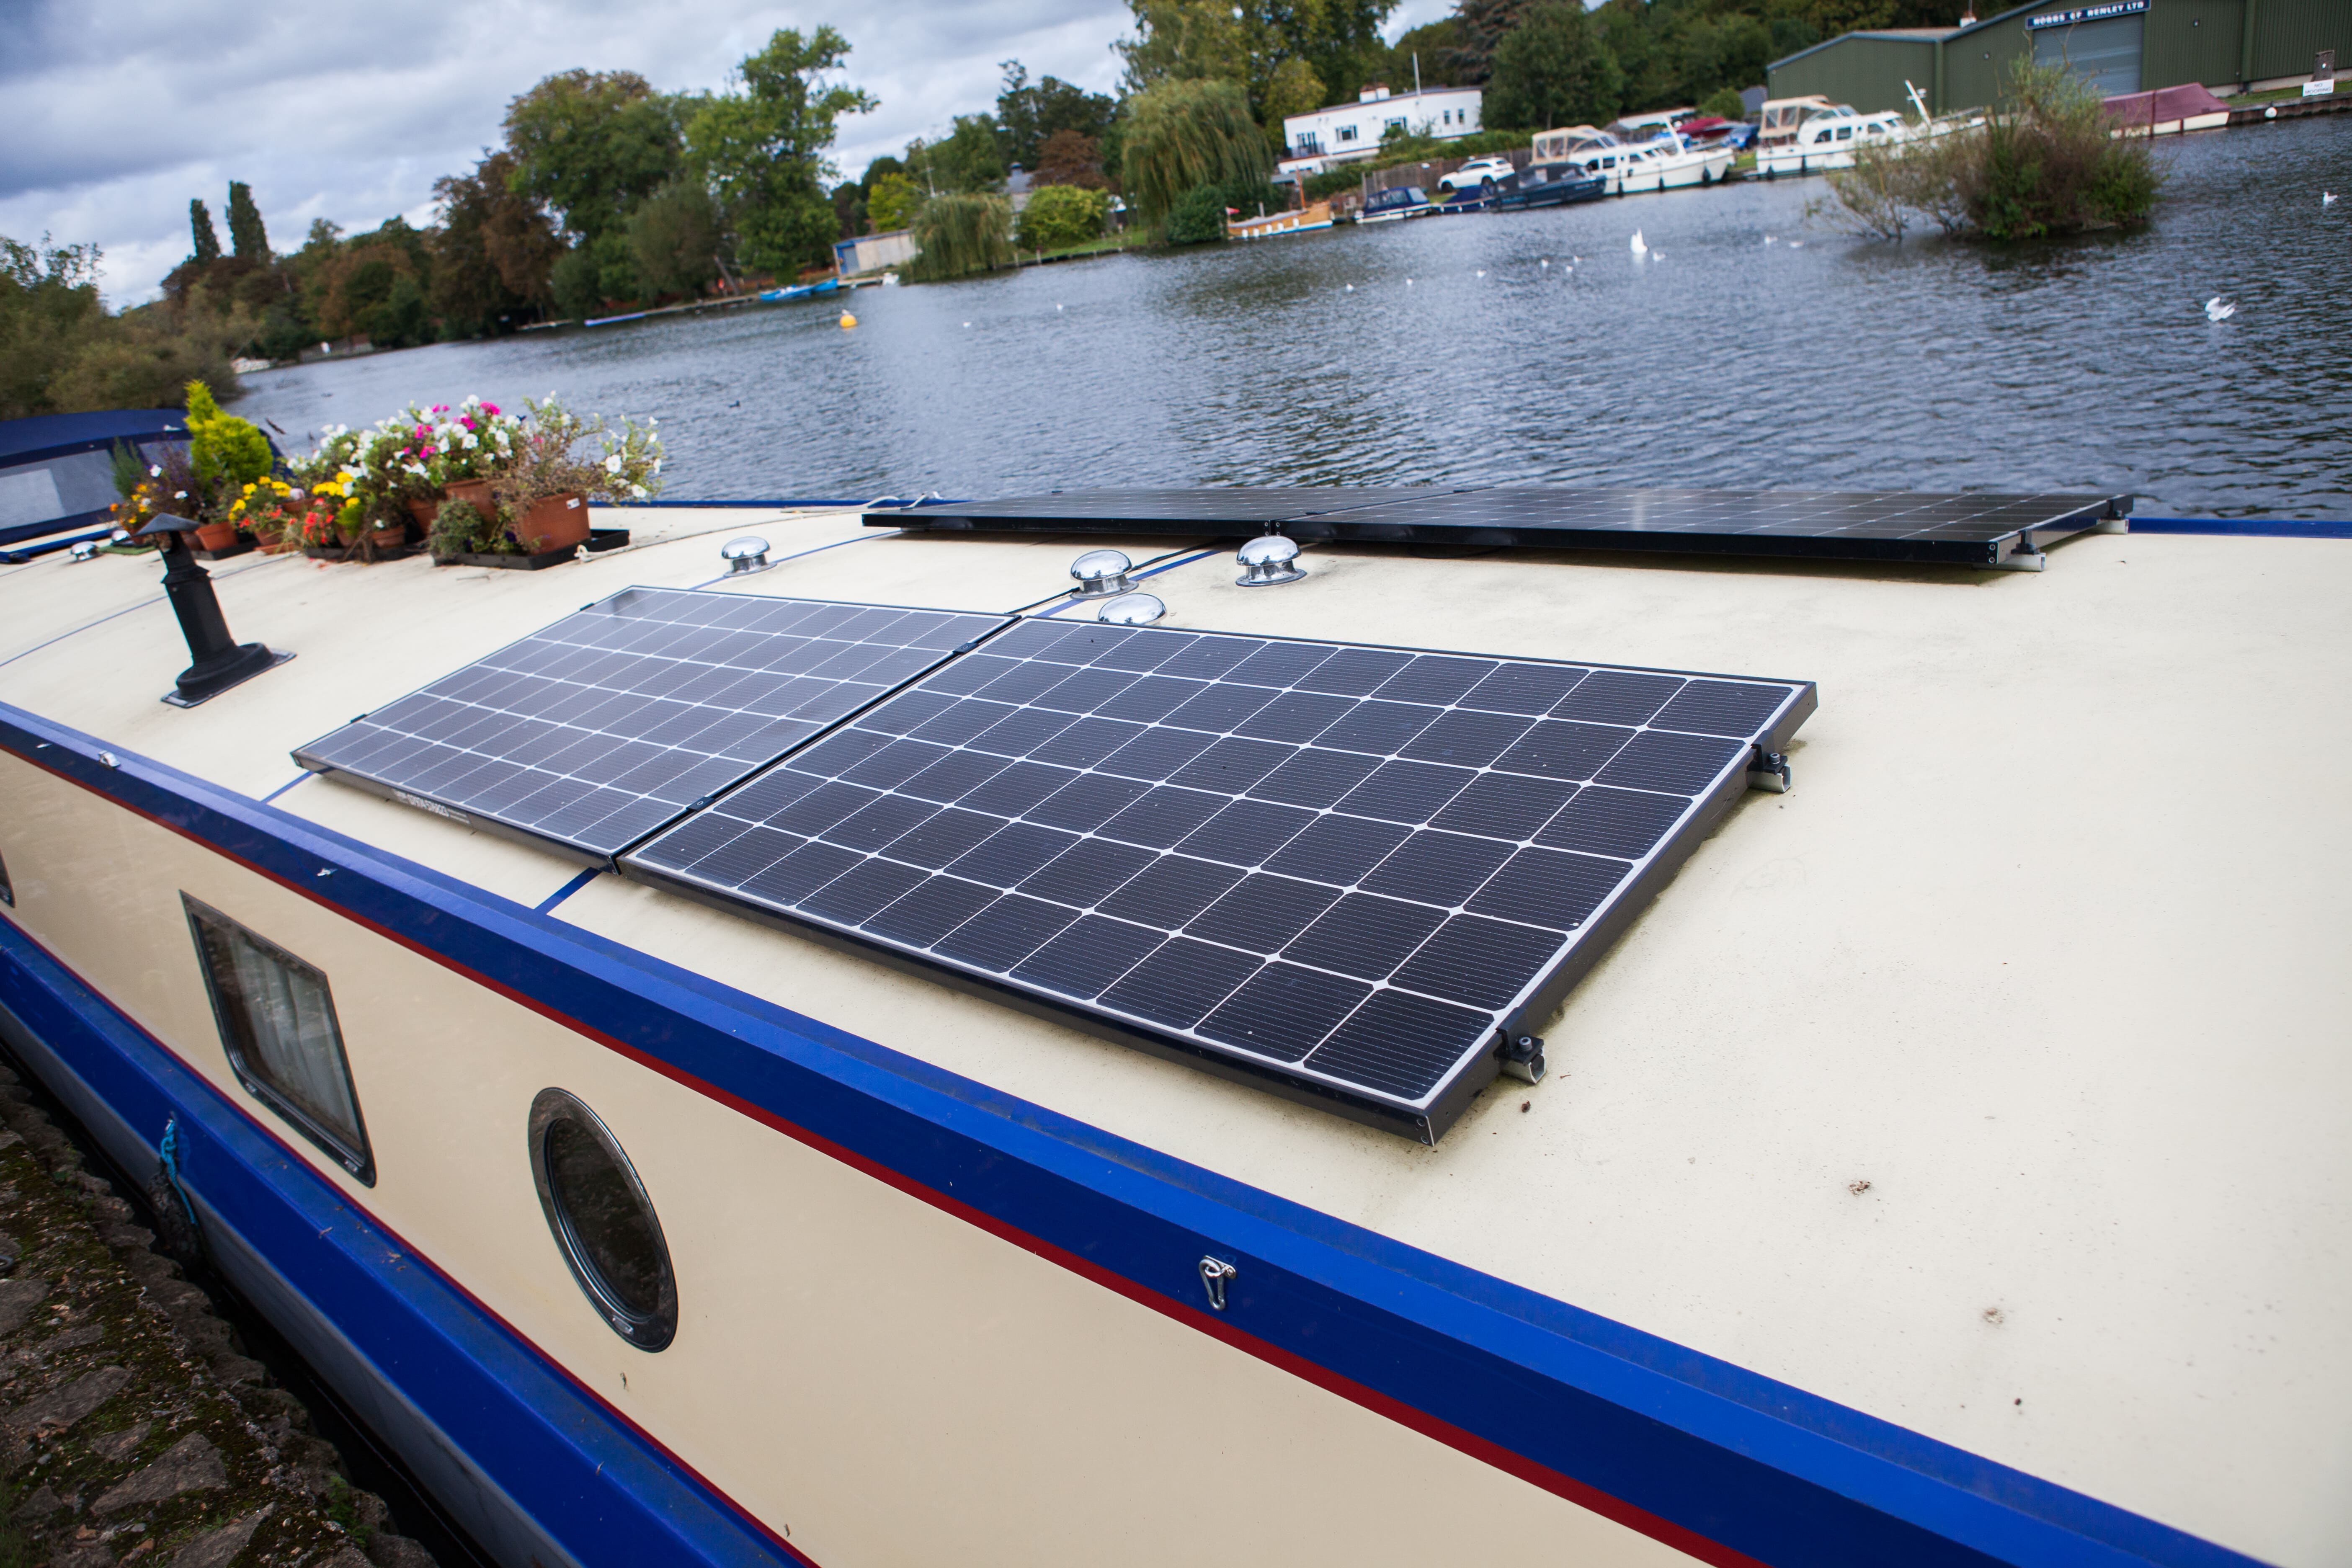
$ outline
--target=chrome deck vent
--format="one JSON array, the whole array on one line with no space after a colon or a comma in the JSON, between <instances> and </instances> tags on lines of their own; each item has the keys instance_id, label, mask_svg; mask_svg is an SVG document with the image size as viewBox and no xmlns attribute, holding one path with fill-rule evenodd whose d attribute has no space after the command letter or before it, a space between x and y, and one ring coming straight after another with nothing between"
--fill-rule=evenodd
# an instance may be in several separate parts
<instances>
[{"instance_id":1,"label":"chrome deck vent","mask_svg":"<svg viewBox=\"0 0 2352 1568\"><path fill-rule=\"evenodd\" d=\"M1276 532L1250 540L1237 552L1236 560L1244 574L1234 581L1241 586L1277 585L1302 580L1307 574L1295 563L1300 549L1296 541Z\"/></svg>"},{"instance_id":2,"label":"chrome deck vent","mask_svg":"<svg viewBox=\"0 0 2352 1568\"><path fill-rule=\"evenodd\" d=\"M1086 552L1074 561L1069 570L1077 585L1075 591L1081 597L1110 596L1126 593L1129 586L1128 575L1132 564L1129 556L1117 550L1103 549Z\"/></svg>"},{"instance_id":3,"label":"chrome deck vent","mask_svg":"<svg viewBox=\"0 0 2352 1568\"><path fill-rule=\"evenodd\" d=\"M742 536L730 541L722 546L719 552L728 564L727 575L750 574L769 569L773 563L768 561L769 542L758 536Z\"/></svg>"},{"instance_id":4,"label":"chrome deck vent","mask_svg":"<svg viewBox=\"0 0 2352 1568\"><path fill-rule=\"evenodd\" d=\"M1118 626L1144 626L1158 621L1167 611L1162 600L1149 593L1129 592L1106 600L1097 607L1096 618L1098 622Z\"/></svg>"}]
</instances>

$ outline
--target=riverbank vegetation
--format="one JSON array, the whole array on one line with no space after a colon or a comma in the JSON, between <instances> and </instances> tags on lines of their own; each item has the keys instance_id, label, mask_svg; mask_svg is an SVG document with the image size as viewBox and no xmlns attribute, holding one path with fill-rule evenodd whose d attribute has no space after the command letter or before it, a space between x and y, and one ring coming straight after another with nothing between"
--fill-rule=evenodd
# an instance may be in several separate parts
<instances>
[{"instance_id":1,"label":"riverbank vegetation","mask_svg":"<svg viewBox=\"0 0 2352 1568\"><path fill-rule=\"evenodd\" d=\"M1948 235L2021 241L2146 225L2160 192L2161 179L2147 138L2115 137L2096 90L2064 68L2020 59L2011 72L2002 98L1977 125L1915 142L1858 149L1854 168L1827 174L1841 221L1849 228L1898 241L1914 223L1933 223Z\"/></svg>"},{"instance_id":2,"label":"riverbank vegetation","mask_svg":"<svg viewBox=\"0 0 2352 1568\"><path fill-rule=\"evenodd\" d=\"M806 277L831 266L836 238L908 228L936 236L953 253L918 270L940 277L1009 264L1015 249L1071 251L1110 239L1222 239L1223 209L1244 215L1288 198L1265 183L1285 143L1284 118L1354 99L1367 88L1482 86L1488 132L1442 142L1425 122L1394 128L1373 160L1309 180L1302 195L1312 201L1388 164L1508 151L1537 129L1691 102L1727 113L1772 59L1847 29L1946 24L1949 0L1607 0L1588 13L1576 0L1460 0L1450 16L1384 40L1395 0L1129 0L1134 30L1114 46L1125 69L1117 93L1095 93L1008 60L994 102L843 179L831 159L840 121L877 105L845 79L849 46L831 26L777 30L719 91L666 92L630 70L559 72L508 104L501 145L434 184L434 219L421 228L396 217L356 235L320 218L290 253L273 250L252 192L229 186L226 248L205 200L191 203L191 254L163 282L163 299L117 316L98 306L93 247L9 245L0 272L6 407L35 412L157 403L191 377L230 394L233 361L282 362L331 345L383 349L485 336ZM2020 233L2073 221L2026 195L2038 183L2016 173L1988 179L1987 222ZM2127 194L2097 175L2074 205L2093 213L2126 210ZM2014 163L2048 171L2053 146L2021 132ZM1015 209L1061 190L1098 193L1101 203L1052 196L1033 224ZM1001 226L985 239L971 226L988 213Z\"/></svg>"}]
</instances>

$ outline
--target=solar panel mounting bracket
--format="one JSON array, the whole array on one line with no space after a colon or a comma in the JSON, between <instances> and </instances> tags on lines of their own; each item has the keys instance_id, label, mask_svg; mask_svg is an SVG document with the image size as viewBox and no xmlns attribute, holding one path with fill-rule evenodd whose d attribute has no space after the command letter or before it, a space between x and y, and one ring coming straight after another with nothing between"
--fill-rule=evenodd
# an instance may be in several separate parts
<instances>
[{"instance_id":1,"label":"solar panel mounting bracket","mask_svg":"<svg viewBox=\"0 0 2352 1568\"><path fill-rule=\"evenodd\" d=\"M1546 1074L1543 1037L1506 1029L1500 1033L1496 1054L1502 1074L1531 1085L1540 1082Z\"/></svg>"},{"instance_id":2,"label":"solar panel mounting bracket","mask_svg":"<svg viewBox=\"0 0 2352 1568\"><path fill-rule=\"evenodd\" d=\"M1785 753L1759 746L1752 749L1747 781L1749 787L1775 794L1787 793L1792 786L1791 770Z\"/></svg>"}]
</instances>

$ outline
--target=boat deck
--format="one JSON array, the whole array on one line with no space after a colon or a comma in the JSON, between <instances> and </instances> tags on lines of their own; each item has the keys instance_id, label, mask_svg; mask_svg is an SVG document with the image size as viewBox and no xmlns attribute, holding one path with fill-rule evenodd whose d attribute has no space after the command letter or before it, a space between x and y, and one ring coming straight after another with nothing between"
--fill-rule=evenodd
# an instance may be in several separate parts
<instances>
[{"instance_id":1,"label":"boat deck","mask_svg":"<svg viewBox=\"0 0 2352 1568\"><path fill-rule=\"evenodd\" d=\"M1179 626L1814 679L1822 703L1793 748L1794 791L1748 795L1574 994L1548 1032L1551 1076L1537 1088L1498 1081L1434 1149L1366 1129L606 874L572 891L554 917L1143 1145L2266 1560L2308 1565L2352 1558L2352 1325L2343 1217L2352 1201L2352 1064L2342 1046L2352 1001L2342 888L2352 879L2352 816L2338 801L2352 747L2352 548L2330 541L2092 535L2056 547L2047 573L1509 552L1439 560L1333 545L1307 552L1308 580L1274 593L1236 589L1230 551L1183 556L1149 583ZM158 701L186 657L150 557L41 561L0 575L0 699L259 799L301 778L289 750L621 586L709 584L722 538L761 532L780 568L714 590L1003 612L1047 599L1079 550L1120 544L1140 560L1174 542L881 535L842 513L669 510L624 513L637 546L538 574L248 557L214 568L231 628L299 657L192 711ZM572 883L576 864L314 778L274 805L530 907Z\"/></svg>"}]
</instances>

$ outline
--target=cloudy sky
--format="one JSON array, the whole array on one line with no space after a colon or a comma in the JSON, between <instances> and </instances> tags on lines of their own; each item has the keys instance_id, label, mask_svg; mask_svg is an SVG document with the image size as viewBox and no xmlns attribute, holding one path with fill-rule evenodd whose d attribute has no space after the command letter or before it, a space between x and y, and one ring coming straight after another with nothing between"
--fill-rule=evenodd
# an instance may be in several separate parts
<instances>
[{"instance_id":1,"label":"cloudy sky","mask_svg":"<svg viewBox=\"0 0 2352 1568\"><path fill-rule=\"evenodd\" d=\"M1130 29L1125 0L906 0L827 6L713 0L693 6L604 0L415 0L386 5L321 0L302 7L259 0L0 0L0 101L7 105L0 148L0 233L21 240L95 241L105 249L104 289L118 307L153 296L157 280L189 252L187 201L203 196L226 243L226 184L238 178L252 184L276 248L293 249L316 216L362 230L397 213L425 222L436 177L466 168L497 140L506 102L546 75L567 68L635 69L664 90L722 88L732 66L778 28L834 24L853 45L845 76L881 100L877 111L845 122L837 155L845 170L946 127L952 115L992 107L1003 59L1097 90L1109 90L1119 72L1109 45ZM1390 19L1389 35L1445 13L1444 0L1406 0Z\"/></svg>"}]
</instances>

